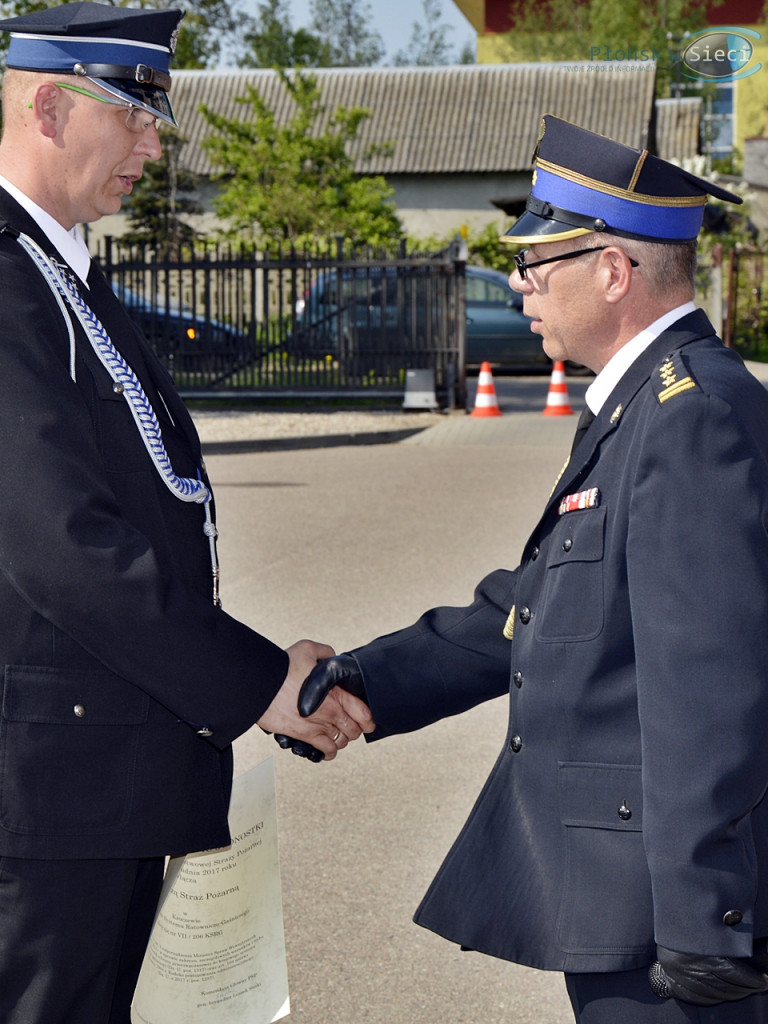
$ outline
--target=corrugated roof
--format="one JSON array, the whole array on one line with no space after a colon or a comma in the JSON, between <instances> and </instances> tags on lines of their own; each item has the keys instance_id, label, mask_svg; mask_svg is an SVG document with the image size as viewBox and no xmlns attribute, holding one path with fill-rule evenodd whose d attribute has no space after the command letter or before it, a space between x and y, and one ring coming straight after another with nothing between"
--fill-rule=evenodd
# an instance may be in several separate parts
<instances>
[{"instance_id":1,"label":"corrugated roof","mask_svg":"<svg viewBox=\"0 0 768 1024\"><path fill-rule=\"evenodd\" d=\"M679 161L695 155L699 152L699 138L702 107L702 100L697 97L684 98L662 99L656 101L656 138L658 155L666 160Z\"/></svg>"},{"instance_id":2,"label":"corrugated roof","mask_svg":"<svg viewBox=\"0 0 768 1024\"><path fill-rule=\"evenodd\" d=\"M655 67L648 62L549 63L423 67L313 69L328 118L339 106L368 108L372 115L363 122L351 152L358 172L392 174L481 173L524 171L530 169L541 114L549 112L633 146L645 147L653 102ZM201 103L230 119L240 117L249 109L236 101L253 85L280 119L289 119L293 105L277 74L270 70L175 71L172 96L176 116L188 141L182 162L196 173L208 175L212 170L200 142L211 130L199 111ZM363 160L361 155L373 143L394 142L393 157Z\"/></svg>"}]
</instances>

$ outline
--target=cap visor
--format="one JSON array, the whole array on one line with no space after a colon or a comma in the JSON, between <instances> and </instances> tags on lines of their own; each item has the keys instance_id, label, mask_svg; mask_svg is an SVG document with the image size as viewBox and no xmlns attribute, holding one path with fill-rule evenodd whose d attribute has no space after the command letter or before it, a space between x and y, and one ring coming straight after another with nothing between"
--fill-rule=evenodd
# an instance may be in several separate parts
<instances>
[{"instance_id":1,"label":"cap visor","mask_svg":"<svg viewBox=\"0 0 768 1024\"><path fill-rule=\"evenodd\" d=\"M588 229L564 224L549 218L543 218L527 210L499 239L503 242L513 244L531 244L571 239L592 233Z\"/></svg>"},{"instance_id":2,"label":"cap visor","mask_svg":"<svg viewBox=\"0 0 768 1024\"><path fill-rule=\"evenodd\" d=\"M88 79L111 95L125 101L125 103L139 107L155 115L165 122L178 129L178 126L171 105L168 93L162 89L123 79L92 78Z\"/></svg>"}]
</instances>

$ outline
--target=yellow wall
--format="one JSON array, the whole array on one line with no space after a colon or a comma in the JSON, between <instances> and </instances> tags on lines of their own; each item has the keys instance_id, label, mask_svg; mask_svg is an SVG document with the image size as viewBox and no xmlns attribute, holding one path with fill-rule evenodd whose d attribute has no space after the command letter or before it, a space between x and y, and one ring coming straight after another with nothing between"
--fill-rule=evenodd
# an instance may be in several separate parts
<instances>
[{"instance_id":1,"label":"yellow wall","mask_svg":"<svg viewBox=\"0 0 768 1024\"><path fill-rule=\"evenodd\" d=\"M736 83L736 128L737 146L743 153L743 139L768 134L768 23L758 26L749 26L761 32L763 38L755 44L755 53L763 67L755 74Z\"/></svg>"}]
</instances>

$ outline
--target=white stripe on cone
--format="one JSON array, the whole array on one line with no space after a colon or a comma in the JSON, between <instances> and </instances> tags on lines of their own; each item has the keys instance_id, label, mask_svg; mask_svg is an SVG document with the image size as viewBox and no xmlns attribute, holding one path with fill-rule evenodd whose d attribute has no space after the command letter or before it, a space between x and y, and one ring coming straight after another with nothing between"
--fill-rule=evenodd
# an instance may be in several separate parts
<instances>
[{"instance_id":1,"label":"white stripe on cone","mask_svg":"<svg viewBox=\"0 0 768 1024\"><path fill-rule=\"evenodd\" d=\"M480 368L474 408L471 416L476 417L500 416L501 412L499 408L492 374L489 362L483 362Z\"/></svg>"},{"instance_id":2,"label":"white stripe on cone","mask_svg":"<svg viewBox=\"0 0 768 1024\"><path fill-rule=\"evenodd\" d=\"M546 405L543 411L544 415L572 415L573 411L570 405L567 387L564 363L558 360L553 367Z\"/></svg>"}]
</instances>

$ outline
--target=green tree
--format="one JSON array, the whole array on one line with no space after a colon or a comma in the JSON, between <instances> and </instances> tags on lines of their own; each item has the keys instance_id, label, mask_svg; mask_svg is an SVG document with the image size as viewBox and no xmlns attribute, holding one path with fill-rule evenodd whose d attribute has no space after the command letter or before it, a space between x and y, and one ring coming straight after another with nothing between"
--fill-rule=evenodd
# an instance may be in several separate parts
<instances>
[{"instance_id":1,"label":"green tree","mask_svg":"<svg viewBox=\"0 0 768 1024\"><path fill-rule=\"evenodd\" d=\"M169 129L162 132L163 156L159 161L146 163L142 178L125 204L125 209L128 214L129 231L122 236L127 243L152 242L165 257L177 258L181 248L195 241L196 233L186 218L203 212L203 206L194 198L199 185L199 177L186 170L181 161L181 152L186 140L179 133Z\"/></svg>"},{"instance_id":2,"label":"green tree","mask_svg":"<svg viewBox=\"0 0 768 1024\"><path fill-rule=\"evenodd\" d=\"M286 0L266 0L259 4L257 17L246 30L244 36L245 53L238 62L243 67L272 68L312 67L328 66L332 57L328 45L304 28L293 31Z\"/></svg>"},{"instance_id":3,"label":"green tree","mask_svg":"<svg viewBox=\"0 0 768 1024\"><path fill-rule=\"evenodd\" d=\"M381 176L358 176L348 150L369 112L363 108L339 109L326 117L316 79L307 73L276 71L294 103L295 114L282 125L254 87L237 100L251 108L251 117L228 119L204 106L201 111L215 132L203 143L224 185L213 204L217 213L229 223L231 232L251 237L262 245L266 242L299 244L310 239L342 234L357 242L383 244L399 237L402 229L391 200L392 191ZM366 158L382 150L378 147L363 154Z\"/></svg>"},{"instance_id":4,"label":"green tree","mask_svg":"<svg viewBox=\"0 0 768 1024\"><path fill-rule=\"evenodd\" d=\"M456 62L453 48L448 41L447 34L453 31L453 26L445 25L442 19L442 11L439 0L422 0L423 24L417 21L412 24L411 36L406 50L399 50L392 59L395 66L426 66L447 65ZM474 58L465 59L466 46L459 60L460 63L472 63Z\"/></svg>"},{"instance_id":5,"label":"green tree","mask_svg":"<svg viewBox=\"0 0 768 1024\"><path fill-rule=\"evenodd\" d=\"M311 0L312 28L324 45L328 47L329 59L328 66L374 66L381 62L385 54L385 48L380 35L369 27L372 19L370 4L362 0Z\"/></svg>"},{"instance_id":6,"label":"green tree","mask_svg":"<svg viewBox=\"0 0 768 1024\"><path fill-rule=\"evenodd\" d=\"M511 14L514 27L504 39L513 59L529 61L606 60L620 53L627 60L632 54L653 56L657 64L656 89L659 96L666 96L676 73L676 52L685 34L707 26L707 0L606 0L553 0L540 4L530 3L525 0L513 0Z\"/></svg>"}]
</instances>

